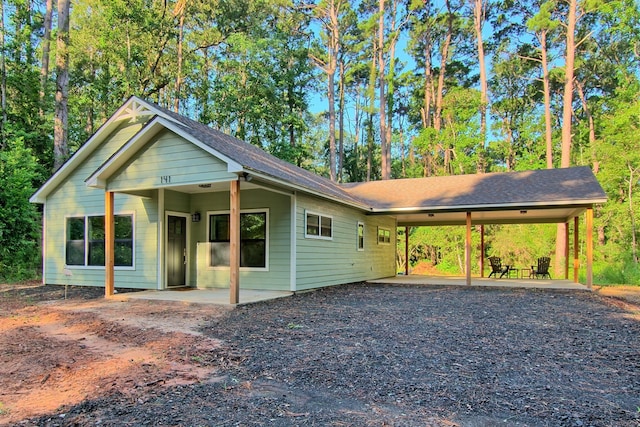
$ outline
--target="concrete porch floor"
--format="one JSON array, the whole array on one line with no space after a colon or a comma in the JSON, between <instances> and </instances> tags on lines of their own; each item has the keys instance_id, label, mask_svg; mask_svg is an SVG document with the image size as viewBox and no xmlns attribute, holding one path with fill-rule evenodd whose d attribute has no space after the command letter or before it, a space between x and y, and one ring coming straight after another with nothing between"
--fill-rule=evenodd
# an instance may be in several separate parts
<instances>
[{"instance_id":1,"label":"concrete porch floor","mask_svg":"<svg viewBox=\"0 0 640 427\"><path fill-rule=\"evenodd\" d=\"M490 278L471 277L471 286L482 287L526 288L545 289L584 290L590 290L587 286L567 280L533 279L506 278L498 279ZM399 274L398 276L368 281L368 283L374 283L429 285L466 286L466 278L462 276L437 276L415 275L404 276Z\"/></svg>"},{"instance_id":2,"label":"concrete porch floor","mask_svg":"<svg viewBox=\"0 0 640 427\"><path fill-rule=\"evenodd\" d=\"M230 304L230 293L228 288L211 289L181 288L179 289L155 290L148 290L136 292L116 293L110 299L125 301L133 299L170 301L177 301L185 303L226 305L231 306L247 304L290 296L294 293L290 292L278 291L239 289L239 304Z\"/></svg>"},{"instance_id":3,"label":"concrete porch floor","mask_svg":"<svg viewBox=\"0 0 640 427\"><path fill-rule=\"evenodd\" d=\"M213 289L179 288L181 289L155 290L148 290L136 292L130 292L112 295L111 299L123 301L134 299L172 301L177 301L185 303L226 305L230 306L229 288ZM473 277L471 286L478 287L550 289L590 291L590 289L584 285L567 280L529 279L519 279L511 278L495 279ZM367 283L380 284L442 285L447 286L466 286L465 277L453 276L398 275L399 276L367 281ZM247 304L291 296L294 292L240 289L239 305Z\"/></svg>"}]
</instances>

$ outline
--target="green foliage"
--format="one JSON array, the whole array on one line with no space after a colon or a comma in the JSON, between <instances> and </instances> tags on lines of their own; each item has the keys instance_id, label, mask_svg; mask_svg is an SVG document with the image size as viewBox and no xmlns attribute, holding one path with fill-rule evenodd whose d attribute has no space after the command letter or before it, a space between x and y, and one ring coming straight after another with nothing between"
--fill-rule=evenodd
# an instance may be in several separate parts
<instances>
[{"instance_id":1,"label":"green foliage","mask_svg":"<svg viewBox=\"0 0 640 427\"><path fill-rule=\"evenodd\" d=\"M31 204L28 199L34 191L34 184L40 180L38 173L39 166L30 149L26 148L23 139L19 138L8 142L7 147L4 151L0 151L0 281L9 280L11 281L32 278L37 275L40 265L39 261L40 257L39 243L40 229L40 218L35 205Z\"/></svg>"}]
</instances>

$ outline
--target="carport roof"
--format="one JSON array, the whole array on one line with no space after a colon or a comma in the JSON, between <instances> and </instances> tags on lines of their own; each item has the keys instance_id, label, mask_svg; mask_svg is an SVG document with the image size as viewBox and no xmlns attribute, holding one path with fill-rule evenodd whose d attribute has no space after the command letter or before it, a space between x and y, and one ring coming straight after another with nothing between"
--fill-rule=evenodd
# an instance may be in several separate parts
<instances>
[{"instance_id":1,"label":"carport roof","mask_svg":"<svg viewBox=\"0 0 640 427\"><path fill-rule=\"evenodd\" d=\"M606 195L589 167L566 168L504 173L493 173L379 181L344 184L346 190L372 207L372 212L397 215L399 225L460 225L466 223L466 212L472 212L472 222L476 224L505 223L526 223L565 222L578 215L593 204L606 202Z\"/></svg>"}]
</instances>

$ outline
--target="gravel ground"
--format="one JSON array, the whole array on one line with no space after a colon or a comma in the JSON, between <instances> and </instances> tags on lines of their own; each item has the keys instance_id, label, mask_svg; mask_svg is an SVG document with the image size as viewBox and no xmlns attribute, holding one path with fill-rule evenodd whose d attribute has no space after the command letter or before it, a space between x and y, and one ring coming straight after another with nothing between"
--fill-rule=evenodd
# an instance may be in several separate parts
<instances>
[{"instance_id":1,"label":"gravel ground","mask_svg":"<svg viewBox=\"0 0 640 427\"><path fill-rule=\"evenodd\" d=\"M592 292L567 291L355 284L296 295L292 297L240 307L207 320L201 334L223 346L210 351L202 350L190 358L215 373L209 380L191 384L147 388L134 395L113 390L108 396L93 398L44 417L22 421L17 425L62 426L409 426L640 426L640 323L636 306L633 313Z\"/></svg>"}]
</instances>

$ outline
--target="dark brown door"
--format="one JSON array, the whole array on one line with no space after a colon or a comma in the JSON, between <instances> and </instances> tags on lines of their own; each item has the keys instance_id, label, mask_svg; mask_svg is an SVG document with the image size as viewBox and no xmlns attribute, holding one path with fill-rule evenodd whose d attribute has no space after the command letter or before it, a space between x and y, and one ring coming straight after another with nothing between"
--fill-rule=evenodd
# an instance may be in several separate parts
<instances>
[{"instance_id":1,"label":"dark brown door","mask_svg":"<svg viewBox=\"0 0 640 427\"><path fill-rule=\"evenodd\" d=\"M168 215L168 240L166 257L167 267L167 287L186 286L186 218L182 217Z\"/></svg>"}]
</instances>

